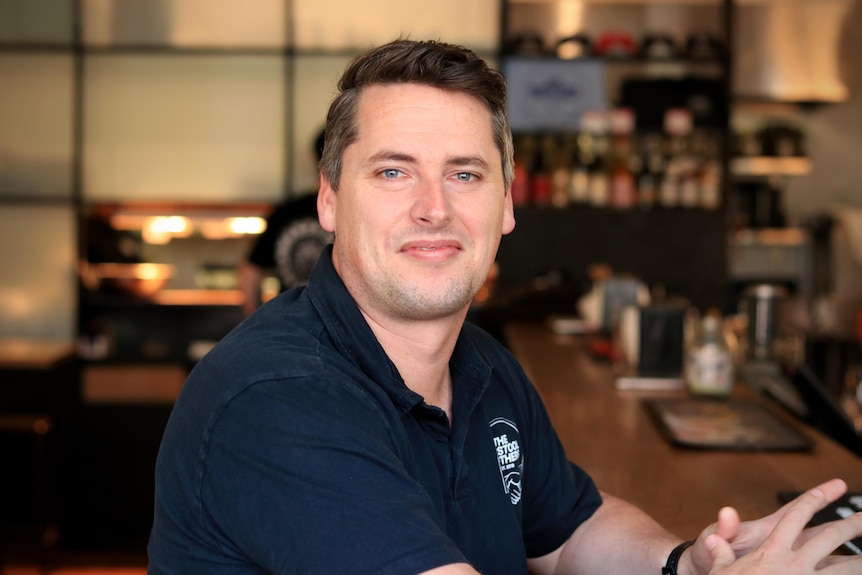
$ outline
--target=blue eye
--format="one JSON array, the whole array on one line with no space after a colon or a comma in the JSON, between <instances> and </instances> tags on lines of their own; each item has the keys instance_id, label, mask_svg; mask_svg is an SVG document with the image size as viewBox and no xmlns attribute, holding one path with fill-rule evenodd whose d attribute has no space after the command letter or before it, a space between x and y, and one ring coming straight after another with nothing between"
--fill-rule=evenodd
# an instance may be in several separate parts
<instances>
[{"instance_id":1,"label":"blue eye","mask_svg":"<svg viewBox=\"0 0 862 575\"><path fill-rule=\"evenodd\" d=\"M461 181L470 181L475 178L475 174L474 174L467 172L461 172L457 174L456 173L456 178Z\"/></svg>"},{"instance_id":2,"label":"blue eye","mask_svg":"<svg viewBox=\"0 0 862 575\"><path fill-rule=\"evenodd\" d=\"M393 179L398 177L401 173L401 171L396 169L386 169L382 171L382 175L386 178L389 179Z\"/></svg>"}]
</instances>

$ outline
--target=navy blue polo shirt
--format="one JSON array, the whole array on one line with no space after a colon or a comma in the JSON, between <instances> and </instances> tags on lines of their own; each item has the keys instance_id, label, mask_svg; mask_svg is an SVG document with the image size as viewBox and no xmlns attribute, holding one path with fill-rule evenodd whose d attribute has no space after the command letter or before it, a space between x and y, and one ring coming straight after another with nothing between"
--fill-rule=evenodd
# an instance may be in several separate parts
<instances>
[{"instance_id":1,"label":"navy blue polo shirt","mask_svg":"<svg viewBox=\"0 0 862 575\"><path fill-rule=\"evenodd\" d=\"M484 574L527 573L527 558L553 552L602 502L590 477L567 460L539 397L512 355L485 332L465 324L450 362L453 385L452 420L407 387L375 337L331 264L331 247L326 249L306 286L280 294L235 329L195 367L178 398L163 437L156 467L155 519L148 548L150 574L320 573L409 574L464 560Z\"/></svg>"}]
</instances>

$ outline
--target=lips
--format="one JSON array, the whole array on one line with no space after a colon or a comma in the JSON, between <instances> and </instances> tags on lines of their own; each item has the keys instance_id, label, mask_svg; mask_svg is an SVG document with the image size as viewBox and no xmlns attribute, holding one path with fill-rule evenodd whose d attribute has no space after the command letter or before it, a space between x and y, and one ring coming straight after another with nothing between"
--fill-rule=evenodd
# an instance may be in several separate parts
<instances>
[{"instance_id":1,"label":"lips","mask_svg":"<svg viewBox=\"0 0 862 575\"><path fill-rule=\"evenodd\" d=\"M402 245L401 251L404 252L414 251L427 252L450 250L461 251L461 246L460 242L452 240L429 240L427 241L414 241L408 242Z\"/></svg>"},{"instance_id":2,"label":"lips","mask_svg":"<svg viewBox=\"0 0 862 575\"><path fill-rule=\"evenodd\" d=\"M454 256L462 251L462 246L460 242L453 240L421 240L419 241L411 241L402 245L401 249L401 253L416 259L428 262L442 262Z\"/></svg>"}]
</instances>

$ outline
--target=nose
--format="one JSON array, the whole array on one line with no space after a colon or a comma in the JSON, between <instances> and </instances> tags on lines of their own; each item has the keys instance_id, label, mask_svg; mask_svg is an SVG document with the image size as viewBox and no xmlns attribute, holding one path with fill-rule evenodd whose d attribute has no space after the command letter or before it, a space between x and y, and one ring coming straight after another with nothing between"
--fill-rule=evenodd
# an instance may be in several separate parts
<instances>
[{"instance_id":1,"label":"nose","mask_svg":"<svg viewBox=\"0 0 862 575\"><path fill-rule=\"evenodd\" d=\"M444 184L440 181L436 179L424 180L417 188L417 196L414 203L412 213L414 220L427 224L438 225L446 223L452 218L452 207Z\"/></svg>"}]
</instances>

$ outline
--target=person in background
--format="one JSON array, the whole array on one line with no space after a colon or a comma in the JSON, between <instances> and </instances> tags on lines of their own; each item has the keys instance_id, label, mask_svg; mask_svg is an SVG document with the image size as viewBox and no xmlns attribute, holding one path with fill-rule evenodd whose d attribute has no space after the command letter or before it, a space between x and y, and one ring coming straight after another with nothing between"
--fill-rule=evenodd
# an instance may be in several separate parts
<instances>
[{"instance_id":1,"label":"person in background","mask_svg":"<svg viewBox=\"0 0 862 575\"><path fill-rule=\"evenodd\" d=\"M172 411L157 458L154 521L148 548L150 574L320 573L427 574L544 574L799 575L830 564L819 573L841 575L860 572L862 558L828 557L839 543L862 533L860 514L823 528L803 529L812 514L847 490L841 479L823 483L768 517L745 522L729 507L693 541L684 542L631 504L598 489L587 472L568 460L536 390L509 351L485 332L465 321L470 303L487 278L502 236L516 227L511 195L513 154L502 76L468 49L440 42L398 39L361 55L346 69L328 113L318 201L319 222L336 238L323 252L306 286L285 291L252 314L195 366Z\"/></svg>"},{"instance_id":2,"label":"person in background","mask_svg":"<svg viewBox=\"0 0 862 575\"><path fill-rule=\"evenodd\" d=\"M243 294L243 309L245 316L250 314L262 304L262 283L267 274L274 272L282 291L289 288L304 285L324 246L332 241L332 234L322 229L317 218L316 191L288 199L277 206L267 219L266 229L256 240L246 260L237 267L238 285ZM325 141L324 130L320 130L314 141L314 151L316 159L319 164Z\"/></svg>"}]
</instances>

